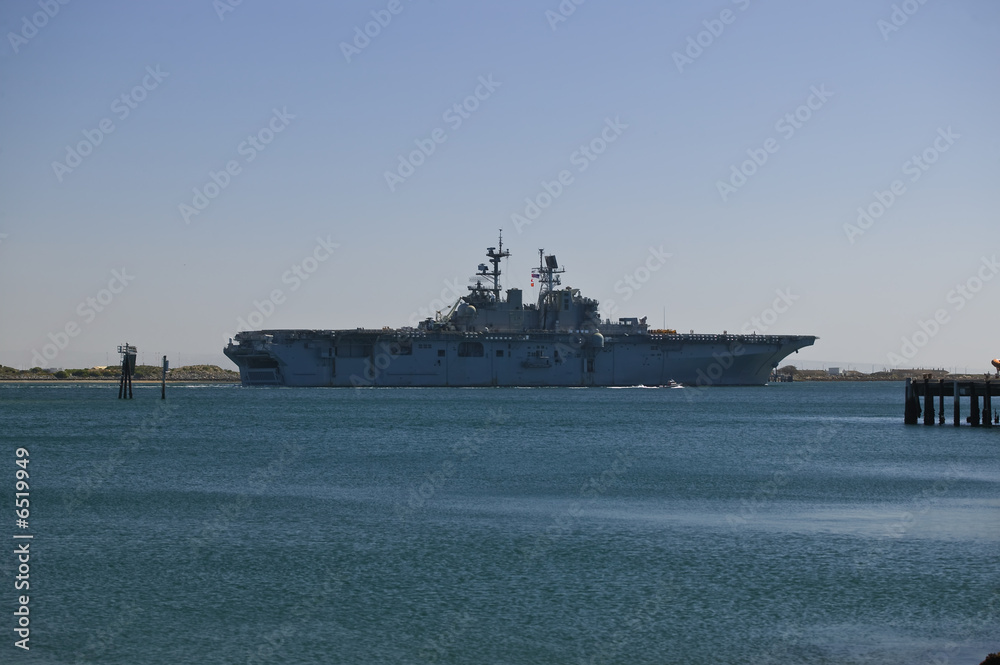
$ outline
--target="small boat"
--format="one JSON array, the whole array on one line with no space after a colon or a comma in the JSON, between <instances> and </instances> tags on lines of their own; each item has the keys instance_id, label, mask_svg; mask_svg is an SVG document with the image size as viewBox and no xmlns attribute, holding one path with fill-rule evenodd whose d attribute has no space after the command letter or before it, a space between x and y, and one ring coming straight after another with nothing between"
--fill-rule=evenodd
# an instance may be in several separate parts
<instances>
[{"instance_id":1,"label":"small boat","mask_svg":"<svg viewBox=\"0 0 1000 665\"><path fill-rule=\"evenodd\" d=\"M672 379L670 379L667 384L667 388L668 387L672 389L679 388L684 388L683 384L678 383Z\"/></svg>"}]
</instances>

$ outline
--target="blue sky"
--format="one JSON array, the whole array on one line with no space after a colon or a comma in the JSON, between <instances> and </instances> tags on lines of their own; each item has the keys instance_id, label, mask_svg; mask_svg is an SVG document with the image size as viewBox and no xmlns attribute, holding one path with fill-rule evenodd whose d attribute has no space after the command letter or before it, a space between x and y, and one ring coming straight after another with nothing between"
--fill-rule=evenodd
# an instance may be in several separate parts
<instances>
[{"instance_id":1,"label":"blue sky","mask_svg":"<svg viewBox=\"0 0 1000 665\"><path fill-rule=\"evenodd\" d=\"M802 365L969 367L982 372L1000 352L995 313L1000 296L997 187L1000 170L1000 6L986 0L795 2L612 3L599 0L552 2L380 1L320 3L178 1L170 3L10 1L0 9L0 116L0 363L25 368L49 345L45 366L104 365L126 337L150 363L166 353L174 365L205 361L231 367L220 351L244 320L265 327L342 328L401 326L467 280L501 229L511 252L504 284L527 289L539 247L555 253L568 270L564 280L622 316L644 316L678 330L783 332L820 335L817 344L789 360ZM653 251L671 255L663 264L646 264Z\"/></svg>"}]
</instances>

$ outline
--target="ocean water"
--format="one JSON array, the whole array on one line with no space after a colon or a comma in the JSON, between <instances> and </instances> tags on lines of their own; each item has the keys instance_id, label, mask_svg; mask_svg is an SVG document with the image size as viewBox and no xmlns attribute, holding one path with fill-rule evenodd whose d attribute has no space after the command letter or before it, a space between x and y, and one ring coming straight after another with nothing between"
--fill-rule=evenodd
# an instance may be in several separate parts
<instances>
[{"instance_id":1,"label":"ocean water","mask_svg":"<svg viewBox=\"0 0 1000 665\"><path fill-rule=\"evenodd\" d=\"M30 528L18 529L10 509L0 535L30 534L30 652L14 647L16 558L3 555L4 663L658 663L975 664L1000 647L1000 430L902 425L902 384L783 384L757 388L683 389L248 389L232 386L169 386L165 404L157 386L136 386L134 401L119 401L111 384L0 384L0 433L7 498L13 495L16 447L30 451Z\"/></svg>"}]
</instances>

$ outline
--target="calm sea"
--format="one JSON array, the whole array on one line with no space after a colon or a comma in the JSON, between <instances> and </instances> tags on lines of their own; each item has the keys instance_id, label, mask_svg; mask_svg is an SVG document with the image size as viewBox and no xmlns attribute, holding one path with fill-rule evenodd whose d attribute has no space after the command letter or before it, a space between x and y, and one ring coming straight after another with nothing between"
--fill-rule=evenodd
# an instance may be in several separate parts
<instances>
[{"instance_id":1,"label":"calm sea","mask_svg":"<svg viewBox=\"0 0 1000 665\"><path fill-rule=\"evenodd\" d=\"M1000 644L1000 429L903 426L901 384L783 384L759 388L683 389L248 389L232 386L169 386L165 404L157 386L137 386L134 401L117 401L117 385L0 384L3 496L13 497L16 447L30 453L30 528L19 529L9 508L0 535L30 534L30 652L15 648L16 557L3 555L4 663L658 663L900 663L977 664Z\"/></svg>"}]
</instances>

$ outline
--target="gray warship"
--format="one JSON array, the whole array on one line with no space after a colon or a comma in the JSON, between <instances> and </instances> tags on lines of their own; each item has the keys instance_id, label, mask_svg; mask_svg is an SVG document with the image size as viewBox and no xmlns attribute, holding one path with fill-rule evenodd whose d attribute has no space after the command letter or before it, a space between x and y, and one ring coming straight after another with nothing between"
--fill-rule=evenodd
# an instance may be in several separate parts
<instances>
[{"instance_id":1,"label":"gray warship","mask_svg":"<svg viewBox=\"0 0 1000 665\"><path fill-rule=\"evenodd\" d=\"M263 330L238 332L223 351L238 366L243 386L411 387L548 386L745 386L766 384L774 368L788 355L814 343L816 336L786 335L679 334L673 329L650 329L645 318L600 319L598 301L581 295L580 290L561 286L563 272L555 256L539 251L539 265L534 274L540 283L537 303L524 303L522 289L502 289L500 263L511 253L503 248L502 234L498 246L486 249L490 265L479 263L474 284L448 311L419 322L416 327L331 330Z\"/></svg>"}]
</instances>

